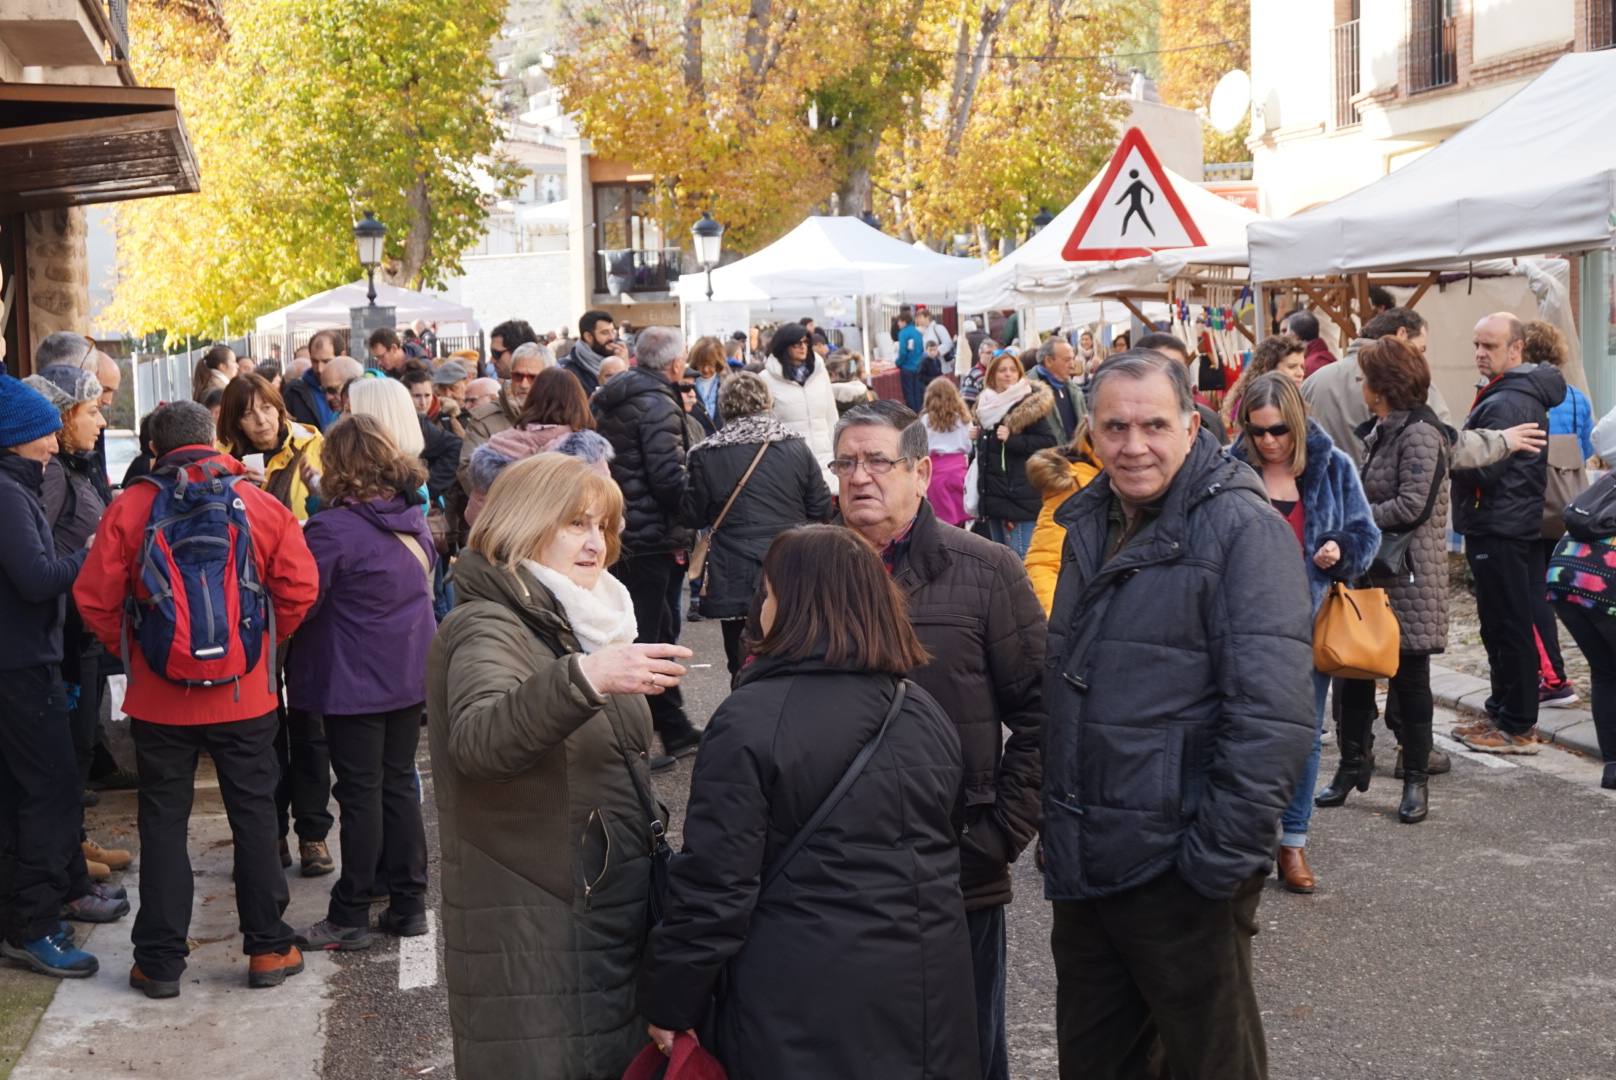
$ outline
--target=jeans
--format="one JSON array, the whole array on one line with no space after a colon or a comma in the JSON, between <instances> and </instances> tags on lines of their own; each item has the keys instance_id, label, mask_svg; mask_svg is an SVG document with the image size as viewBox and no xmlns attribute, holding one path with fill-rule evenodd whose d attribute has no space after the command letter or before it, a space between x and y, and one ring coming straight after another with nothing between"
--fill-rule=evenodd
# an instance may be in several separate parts
<instances>
[{"instance_id":1,"label":"jeans","mask_svg":"<svg viewBox=\"0 0 1616 1080\"><path fill-rule=\"evenodd\" d=\"M1590 666L1591 708L1602 759L1607 764L1616 763L1616 618L1572 602L1556 600L1554 606Z\"/></svg>"},{"instance_id":2,"label":"jeans","mask_svg":"<svg viewBox=\"0 0 1616 1080\"><path fill-rule=\"evenodd\" d=\"M901 369L899 371L901 388L905 404L914 412L919 413L923 406L923 400L926 383L919 370L912 371Z\"/></svg>"},{"instance_id":3,"label":"jeans","mask_svg":"<svg viewBox=\"0 0 1616 1080\"><path fill-rule=\"evenodd\" d=\"M1252 979L1251 940L1258 930L1255 917L1265 876L1252 876L1229 899L1209 900L1198 893L1173 870L1146 884L1103 899L1054 902L1051 945L1057 976L1056 1023L1061 1080L1138 1080L1168 1076L1175 1080L1262 1080L1267 1076L1264 1032Z\"/></svg>"},{"instance_id":4,"label":"jeans","mask_svg":"<svg viewBox=\"0 0 1616 1080\"><path fill-rule=\"evenodd\" d=\"M334 924L346 927L369 927L369 898L376 893L378 869L389 891L391 910L401 917L424 913L427 878L427 849L415 768L423 704L379 714L328 716L327 733L336 780L334 792L341 811L340 834L343 858L340 877L332 889L327 918Z\"/></svg>"},{"instance_id":5,"label":"jeans","mask_svg":"<svg viewBox=\"0 0 1616 1080\"><path fill-rule=\"evenodd\" d=\"M279 839L287 836L290 822L300 842L320 842L326 840L333 825L333 818L329 807L331 792L330 759L322 717L302 710L283 707L277 714L278 720L273 747L280 770L275 789L275 798Z\"/></svg>"},{"instance_id":6,"label":"jeans","mask_svg":"<svg viewBox=\"0 0 1616 1080\"><path fill-rule=\"evenodd\" d=\"M284 952L293 944L294 933L282 918L290 894L277 852L275 792L279 771L272 750L279 719L274 712L258 718L218 724L166 725L133 719L131 723L139 779L140 903L131 936L135 962L150 979L177 980L185 971L194 886L187 836L199 752L206 751L213 761L233 839L235 899L247 956Z\"/></svg>"},{"instance_id":7,"label":"jeans","mask_svg":"<svg viewBox=\"0 0 1616 1080\"><path fill-rule=\"evenodd\" d=\"M0 934L17 946L55 933L64 901L84 895L88 883L80 842L83 816L80 784L63 688L55 665L41 665L0 672Z\"/></svg>"},{"instance_id":8,"label":"jeans","mask_svg":"<svg viewBox=\"0 0 1616 1080\"><path fill-rule=\"evenodd\" d=\"M682 603L686 578L686 567L671 552L623 558L610 569L623 583L630 594L638 627L637 641L643 643L676 643L681 627ZM682 690L671 686L661 694L647 696L655 730L665 741L687 737L694 729L683 708Z\"/></svg>"},{"instance_id":9,"label":"jeans","mask_svg":"<svg viewBox=\"0 0 1616 1080\"><path fill-rule=\"evenodd\" d=\"M1423 654L1401 653L1397 673L1389 680L1390 692L1399 702L1400 721L1398 731L1401 742L1405 771L1427 772L1432 744L1432 726L1434 705L1430 684L1430 657ZM1374 680L1345 680L1342 691L1341 740L1368 749L1368 737L1373 721L1375 685Z\"/></svg>"},{"instance_id":10,"label":"jeans","mask_svg":"<svg viewBox=\"0 0 1616 1080\"><path fill-rule=\"evenodd\" d=\"M984 1080L1009 1080L1005 1001L1007 951L1005 909L1002 905L967 912L966 917L974 974L979 1054Z\"/></svg>"},{"instance_id":11,"label":"jeans","mask_svg":"<svg viewBox=\"0 0 1616 1080\"><path fill-rule=\"evenodd\" d=\"M1313 799L1318 777L1321 752L1324 714L1331 678L1315 670L1312 674L1315 704L1315 736L1302 777L1281 819L1282 829L1281 846L1298 848L1306 846L1307 835L1314 806Z\"/></svg>"},{"instance_id":12,"label":"jeans","mask_svg":"<svg viewBox=\"0 0 1616 1080\"><path fill-rule=\"evenodd\" d=\"M1035 527L1036 521L1016 522L1007 522L990 518L988 523L991 539L1010 548L1021 561L1025 559Z\"/></svg>"},{"instance_id":13,"label":"jeans","mask_svg":"<svg viewBox=\"0 0 1616 1080\"><path fill-rule=\"evenodd\" d=\"M1473 574L1481 634L1489 660L1491 691L1484 708L1501 730L1523 736L1536 726L1538 714L1538 655L1534 633L1532 593L1543 591L1546 572L1533 541L1486 536L1466 536L1466 556Z\"/></svg>"}]
</instances>

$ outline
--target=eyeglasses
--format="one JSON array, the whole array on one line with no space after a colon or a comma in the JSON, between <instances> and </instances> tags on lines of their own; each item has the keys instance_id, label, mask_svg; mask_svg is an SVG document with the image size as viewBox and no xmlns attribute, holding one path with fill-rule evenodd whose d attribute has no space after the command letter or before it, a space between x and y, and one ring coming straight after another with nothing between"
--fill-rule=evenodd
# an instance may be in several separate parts
<instances>
[{"instance_id":1,"label":"eyeglasses","mask_svg":"<svg viewBox=\"0 0 1616 1080\"><path fill-rule=\"evenodd\" d=\"M901 462L907 462L912 459L906 456L895 459L890 459L880 455L861 459L834 459L828 463L828 467L833 474L839 477L853 475L861 464L870 476L884 475Z\"/></svg>"},{"instance_id":2,"label":"eyeglasses","mask_svg":"<svg viewBox=\"0 0 1616 1080\"><path fill-rule=\"evenodd\" d=\"M512 371L509 382L516 383L530 384L536 381L539 373L527 373Z\"/></svg>"},{"instance_id":3,"label":"eyeglasses","mask_svg":"<svg viewBox=\"0 0 1616 1080\"><path fill-rule=\"evenodd\" d=\"M1257 426L1248 423L1244 426L1249 438L1256 439L1265 435L1277 438L1290 434L1291 430L1290 425L1282 423L1268 427Z\"/></svg>"}]
</instances>

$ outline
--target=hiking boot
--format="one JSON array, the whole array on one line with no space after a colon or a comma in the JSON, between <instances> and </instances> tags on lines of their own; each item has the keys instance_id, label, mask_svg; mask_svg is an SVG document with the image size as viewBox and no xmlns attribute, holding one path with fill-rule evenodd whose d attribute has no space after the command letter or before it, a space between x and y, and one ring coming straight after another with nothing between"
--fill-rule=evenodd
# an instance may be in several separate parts
<instances>
[{"instance_id":1,"label":"hiking boot","mask_svg":"<svg viewBox=\"0 0 1616 1080\"><path fill-rule=\"evenodd\" d=\"M291 946L283 953L265 953L250 957L248 983L249 987L256 989L277 987L282 984L286 978L300 973L305 969L301 951L295 946Z\"/></svg>"},{"instance_id":2,"label":"hiking boot","mask_svg":"<svg viewBox=\"0 0 1616 1080\"><path fill-rule=\"evenodd\" d=\"M399 937L423 936L428 930L428 922L424 912L411 915L396 915L390 907L382 912L378 919L377 929Z\"/></svg>"},{"instance_id":3,"label":"hiking boot","mask_svg":"<svg viewBox=\"0 0 1616 1080\"><path fill-rule=\"evenodd\" d=\"M94 956L79 949L70 942L64 942L59 934L40 938L22 945L14 945L8 941L0 941L0 955L12 960L40 974L61 978L84 978L92 976L98 971L99 964Z\"/></svg>"},{"instance_id":4,"label":"hiking boot","mask_svg":"<svg viewBox=\"0 0 1616 1080\"><path fill-rule=\"evenodd\" d=\"M1580 700L1576 690L1568 680L1554 685L1541 683L1538 696L1540 708L1568 708L1576 706Z\"/></svg>"},{"instance_id":5,"label":"hiking boot","mask_svg":"<svg viewBox=\"0 0 1616 1080\"><path fill-rule=\"evenodd\" d=\"M1451 737L1461 741L1468 736L1481 734L1491 730L1496 730L1496 725L1491 716L1456 725L1450 731Z\"/></svg>"},{"instance_id":6,"label":"hiking boot","mask_svg":"<svg viewBox=\"0 0 1616 1080\"><path fill-rule=\"evenodd\" d=\"M1535 735L1535 730L1524 735L1514 735L1495 727L1487 731L1462 737L1461 742L1470 749L1477 752L1505 755L1536 755L1540 748Z\"/></svg>"},{"instance_id":7,"label":"hiking boot","mask_svg":"<svg viewBox=\"0 0 1616 1080\"><path fill-rule=\"evenodd\" d=\"M304 841L299 843L299 856L301 864L301 875L305 877L316 877L332 873L336 866L325 841Z\"/></svg>"},{"instance_id":8,"label":"hiking boot","mask_svg":"<svg viewBox=\"0 0 1616 1080\"><path fill-rule=\"evenodd\" d=\"M132 859L131 853L123 849L108 849L87 838L81 845L84 857L89 862L91 861L105 865L110 871L122 871L130 866Z\"/></svg>"},{"instance_id":9,"label":"hiking boot","mask_svg":"<svg viewBox=\"0 0 1616 1080\"><path fill-rule=\"evenodd\" d=\"M98 896L93 892L63 905L63 917L76 921L90 923L109 923L117 921L129 913L130 905L127 899Z\"/></svg>"},{"instance_id":10,"label":"hiking boot","mask_svg":"<svg viewBox=\"0 0 1616 1080\"><path fill-rule=\"evenodd\" d=\"M1431 776L1449 773L1452 767L1451 758L1446 751L1434 748L1429 751L1428 761L1427 776ZM1394 778L1401 779L1405 778L1403 763L1403 749L1399 747L1396 754L1393 773Z\"/></svg>"},{"instance_id":11,"label":"hiking boot","mask_svg":"<svg viewBox=\"0 0 1616 1080\"><path fill-rule=\"evenodd\" d=\"M292 865L292 858L287 838L282 837L279 842L279 856L281 865L283 869L288 868Z\"/></svg>"},{"instance_id":12,"label":"hiking boot","mask_svg":"<svg viewBox=\"0 0 1616 1080\"><path fill-rule=\"evenodd\" d=\"M355 951L367 949L371 946L371 930L367 927L344 927L333 923L328 919L324 919L303 930L297 932L296 940L299 945L329 951Z\"/></svg>"},{"instance_id":13,"label":"hiking boot","mask_svg":"<svg viewBox=\"0 0 1616 1080\"><path fill-rule=\"evenodd\" d=\"M89 894L107 900L127 900L128 893L126 887L119 885L114 885L102 883L90 883Z\"/></svg>"},{"instance_id":14,"label":"hiking boot","mask_svg":"<svg viewBox=\"0 0 1616 1080\"><path fill-rule=\"evenodd\" d=\"M135 965L131 969L129 976L129 985L133 988L141 991L150 999L166 999L175 998L180 995L180 980L165 980L153 979L142 972L139 966Z\"/></svg>"},{"instance_id":15,"label":"hiking boot","mask_svg":"<svg viewBox=\"0 0 1616 1080\"><path fill-rule=\"evenodd\" d=\"M112 872L110 867L104 863L86 858L86 865L87 874L94 882L101 882L110 878Z\"/></svg>"}]
</instances>

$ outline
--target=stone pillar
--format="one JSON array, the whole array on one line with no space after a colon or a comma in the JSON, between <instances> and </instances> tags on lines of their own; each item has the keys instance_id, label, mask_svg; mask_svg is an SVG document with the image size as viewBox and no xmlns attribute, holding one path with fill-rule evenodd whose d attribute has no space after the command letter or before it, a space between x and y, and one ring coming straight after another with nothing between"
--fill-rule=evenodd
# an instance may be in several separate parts
<instances>
[{"instance_id":1,"label":"stone pillar","mask_svg":"<svg viewBox=\"0 0 1616 1080\"><path fill-rule=\"evenodd\" d=\"M56 331L86 332L90 307L86 242L87 227L85 213L79 206L28 212L24 217L29 310L30 354L43 338Z\"/></svg>"}]
</instances>

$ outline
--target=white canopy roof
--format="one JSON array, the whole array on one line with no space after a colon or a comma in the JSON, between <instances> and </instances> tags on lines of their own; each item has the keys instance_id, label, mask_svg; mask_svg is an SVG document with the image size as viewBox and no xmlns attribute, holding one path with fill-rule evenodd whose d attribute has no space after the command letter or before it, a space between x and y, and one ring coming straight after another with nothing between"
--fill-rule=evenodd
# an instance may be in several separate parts
<instances>
[{"instance_id":1,"label":"white canopy roof","mask_svg":"<svg viewBox=\"0 0 1616 1080\"><path fill-rule=\"evenodd\" d=\"M1474 259L1610 246L1616 191L1616 51L1567 54L1511 98L1412 163L1359 190L1292 218L1254 223L1249 230L1251 277L1262 280L1461 263Z\"/></svg>"},{"instance_id":2,"label":"white canopy roof","mask_svg":"<svg viewBox=\"0 0 1616 1080\"><path fill-rule=\"evenodd\" d=\"M826 298L836 296L885 296L952 303L960 281L983 268L981 260L959 258L925 250L888 235L853 217L810 216L779 240L752 255L711 272L714 301L753 301ZM689 301L706 300L706 274L694 271L682 275L674 290Z\"/></svg>"},{"instance_id":3,"label":"white canopy roof","mask_svg":"<svg viewBox=\"0 0 1616 1080\"><path fill-rule=\"evenodd\" d=\"M1153 286L1169 279L1189 264L1244 266L1246 261L1246 227L1261 216L1164 169L1190 217L1200 230L1206 246L1163 250L1148 256L1115 261L1069 262L1061 253L1104 175L1098 172L1078 196L1052 222L1006 258L960 284L958 303L962 311L977 312L1062 302L1126 289Z\"/></svg>"},{"instance_id":4,"label":"white canopy roof","mask_svg":"<svg viewBox=\"0 0 1616 1080\"><path fill-rule=\"evenodd\" d=\"M287 334L326 328L344 328L350 325L350 308L367 305L367 283L359 280L307 298L256 319L257 333ZM473 309L430 295L377 281L377 305L395 307L397 324L403 326L418 319L443 325L463 325L469 333L479 327Z\"/></svg>"}]
</instances>

